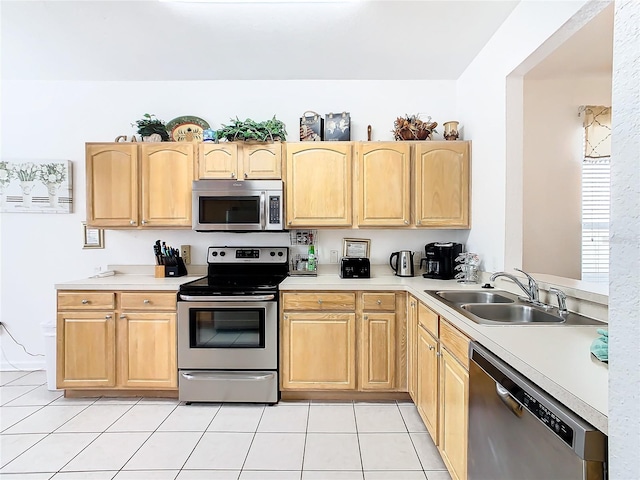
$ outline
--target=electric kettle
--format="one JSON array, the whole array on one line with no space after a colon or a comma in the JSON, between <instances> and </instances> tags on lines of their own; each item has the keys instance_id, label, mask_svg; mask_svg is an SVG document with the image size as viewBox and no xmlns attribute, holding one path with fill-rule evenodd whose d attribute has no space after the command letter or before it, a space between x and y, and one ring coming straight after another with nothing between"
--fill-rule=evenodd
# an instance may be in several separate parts
<instances>
[{"instance_id":1,"label":"electric kettle","mask_svg":"<svg viewBox=\"0 0 640 480\"><path fill-rule=\"evenodd\" d=\"M413 253L412 251L404 250L403 251L393 252L390 257L389 262L390 266L397 276L404 277L410 277L414 276ZM394 264L394 257L396 261Z\"/></svg>"}]
</instances>

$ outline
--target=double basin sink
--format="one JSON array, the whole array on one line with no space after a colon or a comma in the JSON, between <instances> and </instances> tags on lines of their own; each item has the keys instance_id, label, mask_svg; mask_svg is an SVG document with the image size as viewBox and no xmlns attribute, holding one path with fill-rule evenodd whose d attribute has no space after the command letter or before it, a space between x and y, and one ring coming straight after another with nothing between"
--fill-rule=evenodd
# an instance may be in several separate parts
<instances>
[{"instance_id":1,"label":"double basin sink","mask_svg":"<svg viewBox=\"0 0 640 480\"><path fill-rule=\"evenodd\" d=\"M557 308L546 305L534 305L509 292L497 290L490 291L424 290L427 294L451 307L466 317L478 324L496 325L523 325L546 324L581 325L606 325L602 322L573 312L560 313Z\"/></svg>"}]
</instances>

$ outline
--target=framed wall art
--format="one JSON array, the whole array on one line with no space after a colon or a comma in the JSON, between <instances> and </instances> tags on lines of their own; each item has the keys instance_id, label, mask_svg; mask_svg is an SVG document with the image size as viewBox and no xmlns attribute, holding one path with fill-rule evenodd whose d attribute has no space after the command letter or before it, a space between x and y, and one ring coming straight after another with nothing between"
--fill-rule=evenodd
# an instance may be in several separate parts
<instances>
[{"instance_id":1,"label":"framed wall art","mask_svg":"<svg viewBox=\"0 0 640 480\"><path fill-rule=\"evenodd\" d=\"M370 247L371 241L370 239L350 238L343 238L343 257L369 258L370 254Z\"/></svg>"}]
</instances>

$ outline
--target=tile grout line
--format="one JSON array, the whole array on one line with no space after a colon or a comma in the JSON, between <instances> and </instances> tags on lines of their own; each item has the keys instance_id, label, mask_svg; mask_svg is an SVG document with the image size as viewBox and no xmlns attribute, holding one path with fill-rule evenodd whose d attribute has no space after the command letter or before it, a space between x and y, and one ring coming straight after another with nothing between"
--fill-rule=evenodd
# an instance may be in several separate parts
<instances>
[{"instance_id":1,"label":"tile grout line","mask_svg":"<svg viewBox=\"0 0 640 480\"><path fill-rule=\"evenodd\" d=\"M200 437L194 446L192 450L183 463L181 468L177 472L176 479L180 474L186 465L186 464L193 454L193 453L199 444L202 440L205 434L207 433L208 429L213 422L216 417L219 413L225 403L221 403L213 416L205 428ZM180 404L177 405L180 406Z\"/></svg>"},{"instance_id":2,"label":"tile grout line","mask_svg":"<svg viewBox=\"0 0 640 480\"><path fill-rule=\"evenodd\" d=\"M258 422L253 433L253 435L248 449L247 450L245 457L239 471L238 476L238 480L240 479L243 470L250 452L254 442L259 427L265 412L266 406L267 405L263 405L263 409Z\"/></svg>"}]
</instances>

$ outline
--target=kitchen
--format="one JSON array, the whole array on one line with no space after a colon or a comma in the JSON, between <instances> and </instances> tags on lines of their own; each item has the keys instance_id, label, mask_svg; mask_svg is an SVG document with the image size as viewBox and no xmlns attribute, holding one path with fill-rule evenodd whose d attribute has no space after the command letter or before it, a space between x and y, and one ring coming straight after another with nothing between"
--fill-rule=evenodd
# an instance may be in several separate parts
<instances>
[{"instance_id":1,"label":"kitchen","mask_svg":"<svg viewBox=\"0 0 640 480\"><path fill-rule=\"evenodd\" d=\"M80 223L84 218L82 161L85 141L110 140L127 128L128 122L156 104L175 114L198 112L227 112L214 117L221 122L238 113L237 101L180 95L167 98L165 85L160 82L137 83L134 88L126 84L91 82L70 79L67 83L38 81L34 78L30 80L15 79L3 82L3 155L14 158L70 158L74 160L76 201L74 214L65 218L42 215L33 218L3 214L2 263L3 321L26 342L30 351L43 351L38 324L50 317L56 303L52 285L61 280L93 276L97 267L116 263L133 264L152 264L148 246L156 240L155 232L135 231L108 231L105 250L79 251ZM406 88L395 91L392 100L385 95L399 81L331 82L341 87L323 94L324 81L299 82L300 91L294 82L263 83L259 86L273 86L281 95L270 105L245 82L216 82L219 88L242 89L246 99L248 115L268 118L275 112L282 112L287 125L296 125L301 112L308 105L308 88L318 92L317 103L328 111L338 103L366 120L354 125L353 138L365 139L364 124L371 123L375 132L387 132L390 118L405 110L412 111L415 107L414 90L422 91L424 109L435 118L456 117L464 121L466 137L473 141L473 228L469 234L455 232L463 238L454 239L468 244L484 256L486 270L491 271L503 269L505 226L505 215L500 206L505 204L506 186L495 182L495 172L504 172L506 156L500 144L506 135L503 131L504 90L483 89L483 98L493 103L486 106L476 94L486 84L504 85L504 77L575 11L569 12L545 12L558 23L544 26L545 32L539 32L538 43L522 46L521 58L503 58L505 64L495 65L490 57L491 47L505 55L497 38L458 81L426 80L428 88L424 89L424 81L401 81ZM372 239L374 263L385 263L390 252L402 247L418 251L427 241L450 240L452 235L438 230L427 238L418 232L404 233L406 244L397 245L397 234L387 231L357 231L358 235ZM164 236L174 244L191 244L193 258L204 258L211 240L185 231L176 231ZM76 121L39 130L39 142L33 142L32 129L17 126L32 125L34 117L39 118L38 125L48 124L62 112L76 110L75 118L91 118L90 122ZM340 248L341 238L355 235L350 231L323 231L320 263L328 263L328 251ZM613 375L611 382L626 380L612 395L620 401L624 392L633 391L633 380L625 370L634 371L633 354L625 355L629 366L620 365L620 377ZM56 239L56 256L34 256L42 247L40 239L53 234ZM38 293L43 300L40 306L15 302L27 291ZM16 362L24 357L2 335L3 349ZM626 283L612 292L612 296L626 293L631 299L637 296L629 285L635 284L628 276ZM95 112L109 112L114 98L121 102L117 114L107 115ZM51 104L61 87L66 88L63 104ZM191 84L175 82L175 91L189 91ZM522 18L515 16L501 33L507 35L507 26L517 27ZM610 414L610 430L615 426L615 402ZM520 5L515 13L527 16L527 5ZM227 243L228 236L215 236L215 242ZM620 334L621 347L632 334ZM27 318L24 327L16 324L15 318ZM267 242L263 237L252 238L250 243ZM371 105L370 98L376 98L376 105ZM91 105L90 111L79 104ZM627 428L621 420L618 428ZM16 271L26 273L16 278Z\"/></svg>"}]
</instances>

